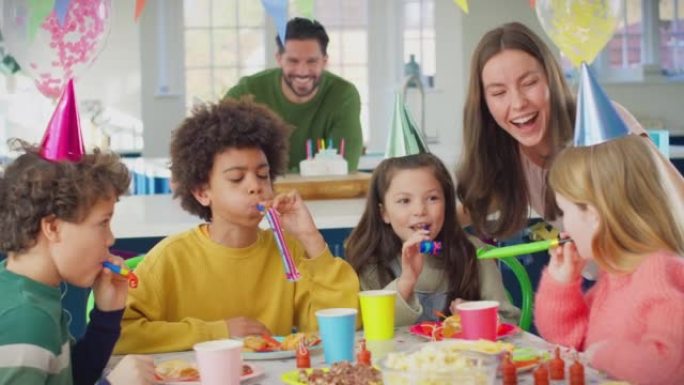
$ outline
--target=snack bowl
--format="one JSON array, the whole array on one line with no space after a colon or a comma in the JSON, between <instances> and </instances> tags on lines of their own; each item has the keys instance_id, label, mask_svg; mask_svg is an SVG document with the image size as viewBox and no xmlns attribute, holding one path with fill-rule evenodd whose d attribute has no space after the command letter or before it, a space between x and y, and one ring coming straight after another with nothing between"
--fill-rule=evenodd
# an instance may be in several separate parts
<instances>
[{"instance_id":1,"label":"snack bowl","mask_svg":"<svg viewBox=\"0 0 684 385\"><path fill-rule=\"evenodd\" d=\"M385 359L381 360L379 366L382 372L384 385L494 385L500 358L496 355L489 355L455 349L453 344L448 341L424 344L418 349L406 352L394 353L389 353Z\"/></svg>"}]
</instances>

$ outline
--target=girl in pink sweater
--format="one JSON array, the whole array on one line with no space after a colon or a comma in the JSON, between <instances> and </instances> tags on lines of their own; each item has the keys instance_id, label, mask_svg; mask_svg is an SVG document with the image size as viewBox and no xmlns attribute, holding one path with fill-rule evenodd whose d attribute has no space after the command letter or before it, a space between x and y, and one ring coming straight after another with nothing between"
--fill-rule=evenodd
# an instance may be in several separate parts
<instances>
[{"instance_id":1,"label":"girl in pink sweater","mask_svg":"<svg viewBox=\"0 0 684 385\"><path fill-rule=\"evenodd\" d=\"M555 161L550 172L549 183L556 193L557 202L563 213L563 227L574 241L552 250L550 263L543 273L536 297L535 320L542 337L549 341L584 351L591 366L606 372L611 376L638 384L684 384L684 258L684 242L682 198L664 183L651 146L641 137L631 135L590 147L574 147L564 150ZM593 259L602 270L598 281L586 294L581 291L581 273L585 260Z\"/></svg>"}]
</instances>

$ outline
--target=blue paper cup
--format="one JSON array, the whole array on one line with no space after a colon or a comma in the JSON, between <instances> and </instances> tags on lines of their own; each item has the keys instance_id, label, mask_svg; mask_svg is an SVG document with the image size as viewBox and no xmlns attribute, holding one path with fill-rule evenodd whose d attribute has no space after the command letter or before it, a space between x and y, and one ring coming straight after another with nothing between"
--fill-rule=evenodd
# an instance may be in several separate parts
<instances>
[{"instance_id":1,"label":"blue paper cup","mask_svg":"<svg viewBox=\"0 0 684 385\"><path fill-rule=\"evenodd\" d=\"M336 362L345 361L354 362L354 341L357 310L352 308L333 308L316 311L316 315L320 334L323 344L325 362L330 365Z\"/></svg>"}]
</instances>

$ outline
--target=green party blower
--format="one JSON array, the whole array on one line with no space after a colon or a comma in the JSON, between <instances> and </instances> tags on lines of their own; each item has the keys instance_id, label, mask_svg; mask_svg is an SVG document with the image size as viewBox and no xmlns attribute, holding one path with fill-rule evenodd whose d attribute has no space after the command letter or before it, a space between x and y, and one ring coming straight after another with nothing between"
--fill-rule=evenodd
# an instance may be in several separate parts
<instances>
[{"instance_id":1,"label":"green party blower","mask_svg":"<svg viewBox=\"0 0 684 385\"><path fill-rule=\"evenodd\" d=\"M558 246L572 240L568 238L564 239L555 239L539 241L523 244L514 245L497 248L481 248L477 250L477 259L498 259L534 253L547 250Z\"/></svg>"}]
</instances>

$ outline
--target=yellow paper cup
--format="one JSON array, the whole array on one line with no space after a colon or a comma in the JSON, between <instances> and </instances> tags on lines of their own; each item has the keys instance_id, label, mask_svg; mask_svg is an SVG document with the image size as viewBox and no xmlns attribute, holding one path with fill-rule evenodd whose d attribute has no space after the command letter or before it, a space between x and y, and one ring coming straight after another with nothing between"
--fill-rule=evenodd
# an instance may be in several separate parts
<instances>
[{"instance_id":1,"label":"yellow paper cup","mask_svg":"<svg viewBox=\"0 0 684 385\"><path fill-rule=\"evenodd\" d=\"M363 291L359 293L362 318L365 338L370 341L379 341L392 339L394 335L395 303L396 291L392 290L371 290L367 291Z\"/></svg>"}]
</instances>

